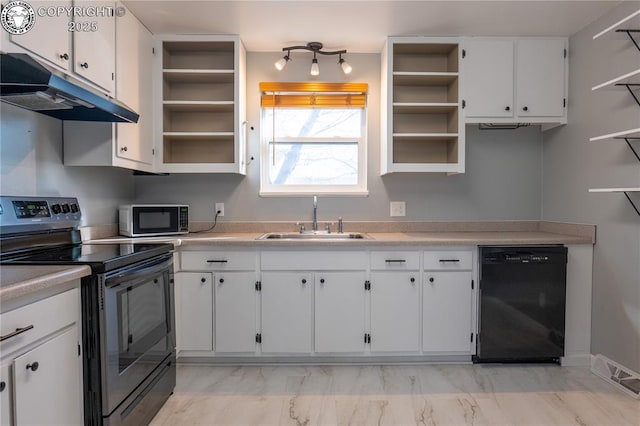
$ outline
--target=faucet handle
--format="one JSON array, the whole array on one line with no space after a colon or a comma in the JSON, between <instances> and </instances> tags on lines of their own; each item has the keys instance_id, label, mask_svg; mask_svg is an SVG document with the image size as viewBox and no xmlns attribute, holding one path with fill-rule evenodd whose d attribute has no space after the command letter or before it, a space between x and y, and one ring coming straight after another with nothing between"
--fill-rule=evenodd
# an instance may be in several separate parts
<instances>
[{"instance_id":1,"label":"faucet handle","mask_svg":"<svg viewBox=\"0 0 640 426\"><path fill-rule=\"evenodd\" d=\"M339 217L338 220L338 233L342 234L343 232L343 221L342 217Z\"/></svg>"},{"instance_id":2,"label":"faucet handle","mask_svg":"<svg viewBox=\"0 0 640 426\"><path fill-rule=\"evenodd\" d=\"M325 225L325 229L327 233L331 233L331 226L334 225L334 222L327 222Z\"/></svg>"},{"instance_id":3,"label":"faucet handle","mask_svg":"<svg viewBox=\"0 0 640 426\"><path fill-rule=\"evenodd\" d=\"M304 222L296 222L296 225L299 226L299 233L303 234L302 233L306 230Z\"/></svg>"}]
</instances>

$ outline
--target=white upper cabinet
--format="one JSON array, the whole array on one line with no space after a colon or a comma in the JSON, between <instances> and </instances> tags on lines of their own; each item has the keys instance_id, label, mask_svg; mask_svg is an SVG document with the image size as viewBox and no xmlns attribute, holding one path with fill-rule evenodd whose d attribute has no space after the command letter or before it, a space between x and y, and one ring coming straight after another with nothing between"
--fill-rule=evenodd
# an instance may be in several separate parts
<instances>
[{"instance_id":1,"label":"white upper cabinet","mask_svg":"<svg viewBox=\"0 0 640 426\"><path fill-rule=\"evenodd\" d=\"M463 103L466 123L553 123L566 124L567 84L567 38L489 38L467 38L462 41L464 70Z\"/></svg>"},{"instance_id":2,"label":"white upper cabinet","mask_svg":"<svg viewBox=\"0 0 640 426\"><path fill-rule=\"evenodd\" d=\"M471 39L464 42L463 59L465 66L465 85L464 96L466 117L498 117L509 118L513 117L514 59L514 43L510 40L499 40Z\"/></svg>"},{"instance_id":3,"label":"white upper cabinet","mask_svg":"<svg viewBox=\"0 0 640 426\"><path fill-rule=\"evenodd\" d=\"M103 88L109 93L113 93L115 88L115 42L116 20L121 18L115 17L115 1L74 1L74 6L88 10L89 7L96 8L104 7L105 9L114 11L112 17L105 14L92 17L75 17L72 26L74 56L73 57L73 71L77 74Z\"/></svg>"}]
</instances>

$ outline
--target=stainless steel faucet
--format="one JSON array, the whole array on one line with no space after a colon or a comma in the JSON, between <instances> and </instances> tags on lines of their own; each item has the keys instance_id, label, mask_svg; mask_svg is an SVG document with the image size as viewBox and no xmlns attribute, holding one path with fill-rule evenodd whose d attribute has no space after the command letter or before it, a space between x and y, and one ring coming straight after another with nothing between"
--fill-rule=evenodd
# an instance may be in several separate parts
<instances>
[{"instance_id":1,"label":"stainless steel faucet","mask_svg":"<svg viewBox=\"0 0 640 426\"><path fill-rule=\"evenodd\" d=\"M314 195L313 198L313 218L312 229L313 231L317 231L318 230L317 213L317 205L318 203L317 196Z\"/></svg>"}]
</instances>

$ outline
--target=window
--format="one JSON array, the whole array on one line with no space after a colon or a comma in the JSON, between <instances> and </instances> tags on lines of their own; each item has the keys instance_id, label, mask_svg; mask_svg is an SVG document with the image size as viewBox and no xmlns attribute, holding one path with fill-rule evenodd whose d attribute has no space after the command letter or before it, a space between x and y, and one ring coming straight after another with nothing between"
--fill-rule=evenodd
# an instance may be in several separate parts
<instances>
[{"instance_id":1,"label":"window","mask_svg":"<svg viewBox=\"0 0 640 426\"><path fill-rule=\"evenodd\" d=\"M294 195L307 194L366 195L366 95L361 92L351 92L353 85L322 83L262 83L261 158L261 195ZM265 90L265 85L272 85L271 90Z\"/></svg>"}]
</instances>

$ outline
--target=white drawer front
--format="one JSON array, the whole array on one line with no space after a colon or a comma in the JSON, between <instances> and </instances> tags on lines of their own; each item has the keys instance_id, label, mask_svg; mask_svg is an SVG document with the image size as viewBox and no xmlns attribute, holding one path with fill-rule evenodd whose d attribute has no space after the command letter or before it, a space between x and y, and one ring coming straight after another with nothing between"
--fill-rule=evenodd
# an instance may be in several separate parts
<instances>
[{"instance_id":1,"label":"white drawer front","mask_svg":"<svg viewBox=\"0 0 640 426\"><path fill-rule=\"evenodd\" d=\"M283 251L267 251L261 253L261 266L263 270L302 270L306 271L329 270L363 270L367 268L368 261L366 252L362 251L357 252L335 251L303 251L299 252Z\"/></svg>"},{"instance_id":2,"label":"white drawer front","mask_svg":"<svg viewBox=\"0 0 640 426\"><path fill-rule=\"evenodd\" d=\"M472 250L454 251L440 250L442 251L428 251L424 252L424 270L472 270Z\"/></svg>"},{"instance_id":3,"label":"white drawer front","mask_svg":"<svg viewBox=\"0 0 640 426\"><path fill-rule=\"evenodd\" d=\"M0 333L3 337L15 332L20 329L26 330L1 342L0 347L3 356L34 342L46 336L78 321L80 313L79 289L73 289L63 293L35 302L0 315Z\"/></svg>"},{"instance_id":4,"label":"white drawer front","mask_svg":"<svg viewBox=\"0 0 640 426\"><path fill-rule=\"evenodd\" d=\"M250 252L206 251L188 251L182 253L181 264L181 269L187 271L227 270L255 270L256 266L256 253Z\"/></svg>"},{"instance_id":5,"label":"white drawer front","mask_svg":"<svg viewBox=\"0 0 640 426\"><path fill-rule=\"evenodd\" d=\"M371 253L371 270L418 270L420 261L420 252L395 251L376 251Z\"/></svg>"}]
</instances>

